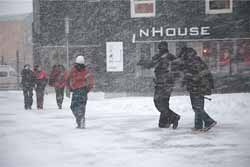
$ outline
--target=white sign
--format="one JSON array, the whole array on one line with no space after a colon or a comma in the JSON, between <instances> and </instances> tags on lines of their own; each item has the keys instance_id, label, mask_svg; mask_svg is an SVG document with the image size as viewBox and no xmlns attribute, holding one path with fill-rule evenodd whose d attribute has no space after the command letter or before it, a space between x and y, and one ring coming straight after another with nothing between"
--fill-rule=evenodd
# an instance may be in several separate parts
<instances>
[{"instance_id":1,"label":"white sign","mask_svg":"<svg viewBox=\"0 0 250 167\"><path fill-rule=\"evenodd\" d=\"M106 66L107 72L119 72L123 71L123 43L121 42L107 42L106 45Z\"/></svg>"},{"instance_id":2,"label":"white sign","mask_svg":"<svg viewBox=\"0 0 250 167\"><path fill-rule=\"evenodd\" d=\"M165 37L164 36L168 37L185 36L206 36L210 35L210 31L209 33L210 27L208 26L206 27L187 27L179 28L181 27L175 28L168 28L158 27L160 28L153 27L150 29L140 29L139 32L139 37L154 37L157 35L161 37Z\"/></svg>"}]
</instances>

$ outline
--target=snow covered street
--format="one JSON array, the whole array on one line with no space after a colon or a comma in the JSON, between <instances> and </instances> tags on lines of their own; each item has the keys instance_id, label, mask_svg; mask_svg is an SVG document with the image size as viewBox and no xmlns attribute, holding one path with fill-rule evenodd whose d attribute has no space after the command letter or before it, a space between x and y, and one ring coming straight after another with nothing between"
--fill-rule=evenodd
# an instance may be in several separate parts
<instances>
[{"instance_id":1,"label":"snow covered street","mask_svg":"<svg viewBox=\"0 0 250 167\"><path fill-rule=\"evenodd\" d=\"M87 129L76 129L74 119L69 107L70 103L69 99L65 98L62 110L58 110L56 104L55 95L45 95L45 103L43 112L35 109L36 103L34 99L33 110L24 110L22 92L10 91L1 91L0 96L0 167L87 167L91 166L96 167L168 167L234 167L245 167L249 166L250 160L250 93L216 95L212 95L213 101L206 101L205 109L219 124L207 133L194 133L190 131L193 126L194 116L188 96L178 96L172 97L170 103L172 109L181 115L179 127L177 130L169 129L160 129L157 127L159 114L154 107L152 97L129 97L104 99L101 93L91 93L87 104L86 123Z\"/></svg>"}]
</instances>

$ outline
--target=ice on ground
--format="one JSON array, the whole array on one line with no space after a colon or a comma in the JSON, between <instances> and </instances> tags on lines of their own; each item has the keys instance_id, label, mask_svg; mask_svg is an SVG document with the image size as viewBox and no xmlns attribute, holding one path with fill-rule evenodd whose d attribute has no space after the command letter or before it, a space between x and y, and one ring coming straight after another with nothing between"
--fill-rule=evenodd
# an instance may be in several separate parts
<instances>
[{"instance_id":1,"label":"ice on ground","mask_svg":"<svg viewBox=\"0 0 250 167\"><path fill-rule=\"evenodd\" d=\"M192 110L188 96L179 96L171 97L171 108L182 116L178 130L157 128L159 114L155 108L153 102L152 97L125 97L121 98L105 99L103 93L91 93L89 99L87 106L87 129L82 130L76 129L74 119L69 107L70 101L66 97L63 106L63 110L58 110L56 105L55 94L45 95L45 101L44 110L40 111L33 109L29 111L23 109L23 99L22 92L6 92L2 91L0 95L0 167L7 167L93 167L150 167L154 166L161 167L223 167L233 167L237 166L242 167L247 167L250 161L250 132L249 128L250 122L250 93L214 95L212 101L206 101L206 111L218 122L217 126L207 133L192 133L190 129L194 126L194 114ZM35 108L35 100L32 108Z\"/></svg>"}]
</instances>

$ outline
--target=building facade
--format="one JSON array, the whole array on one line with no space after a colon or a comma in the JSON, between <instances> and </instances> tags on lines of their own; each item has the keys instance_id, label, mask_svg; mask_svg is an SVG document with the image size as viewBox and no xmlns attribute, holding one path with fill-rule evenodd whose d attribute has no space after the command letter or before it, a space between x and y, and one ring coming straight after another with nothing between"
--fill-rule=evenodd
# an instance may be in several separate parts
<instances>
[{"instance_id":1,"label":"building facade","mask_svg":"<svg viewBox=\"0 0 250 167\"><path fill-rule=\"evenodd\" d=\"M0 19L0 41L1 45L0 46L0 64L3 65L9 65L14 68L18 73L18 71L20 72L24 65L25 64L33 64L32 41L32 29L31 27L32 17L29 17L29 15L22 15L18 16L1 16Z\"/></svg>"},{"instance_id":2,"label":"building facade","mask_svg":"<svg viewBox=\"0 0 250 167\"><path fill-rule=\"evenodd\" d=\"M59 63L69 65L73 63L76 56L82 54L86 57L90 67L95 74L97 82L95 89L110 92L114 91L136 93L150 93L153 89L153 83L152 79L154 76L153 70L144 69L136 65L140 59L149 59L157 53L157 46L160 41L168 41L170 53L177 54L183 46L189 46L195 48L198 54L207 64L215 76L217 92L233 92L250 90L249 78L250 74L250 1L242 0L125 0L34 0L33 41L33 50L35 63L42 64L48 71L54 63ZM181 90L177 83L176 90Z\"/></svg>"}]
</instances>

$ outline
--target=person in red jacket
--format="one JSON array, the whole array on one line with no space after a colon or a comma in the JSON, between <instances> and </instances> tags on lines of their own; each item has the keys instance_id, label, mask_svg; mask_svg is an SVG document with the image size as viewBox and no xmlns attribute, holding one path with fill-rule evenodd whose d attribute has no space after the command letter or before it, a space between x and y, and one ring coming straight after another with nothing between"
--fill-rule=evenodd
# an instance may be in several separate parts
<instances>
[{"instance_id":1,"label":"person in red jacket","mask_svg":"<svg viewBox=\"0 0 250 167\"><path fill-rule=\"evenodd\" d=\"M69 89L73 92L72 96L71 105L70 107L76 120L77 126L77 128L85 128L85 113L87 101L87 95L94 85L94 80L93 76L86 66L84 57L80 55L76 59L75 64L72 68L68 76L67 81L67 85Z\"/></svg>"},{"instance_id":2,"label":"person in red jacket","mask_svg":"<svg viewBox=\"0 0 250 167\"><path fill-rule=\"evenodd\" d=\"M66 83L67 76L66 71L63 65L57 64L59 65L54 65L51 72L50 71L49 80L49 85L55 88L56 95L56 99L57 103L59 109L62 109L62 105L64 97L64 90Z\"/></svg>"},{"instance_id":3,"label":"person in red jacket","mask_svg":"<svg viewBox=\"0 0 250 167\"><path fill-rule=\"evenodd\" d=\"M34 74L36 79L35 80L35 88L37 100L37 108L38 110L43 109L44 95L45 88L47 84L48 80L47 74L44 70L43 71L39 65L35 65L34 68Z\"/></svg>"}]
</instances>

